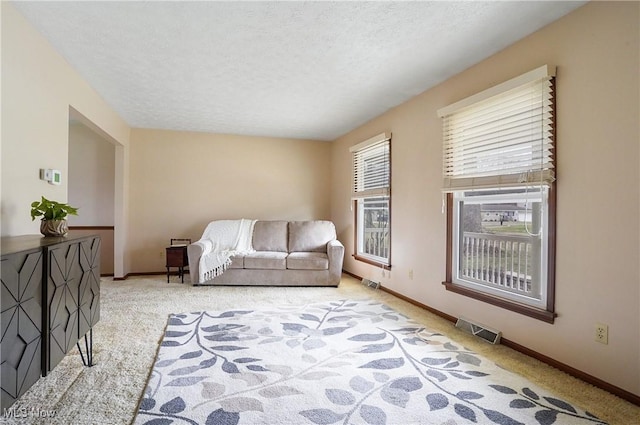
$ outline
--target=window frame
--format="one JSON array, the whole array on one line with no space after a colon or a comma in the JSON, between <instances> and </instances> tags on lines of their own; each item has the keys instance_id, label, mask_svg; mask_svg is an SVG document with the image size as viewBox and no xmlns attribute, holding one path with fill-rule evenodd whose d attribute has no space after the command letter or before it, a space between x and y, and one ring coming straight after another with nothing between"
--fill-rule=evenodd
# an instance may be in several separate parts
<instances>
[{"instance_id":1,"label":"window frame","mask_svg":"<svg viewBox=\"0 0 640 425\"><path fill-rule=\"evenodd\" d=\"M483 291L480 284L477 289L455 283L453 278L455 262L454 255L454 227L459 225L454 214L454 198L452 187L447 187L446 178L443 191L446 197L446 259L445 280L443 284L446 290L490 304L552 324L557 316L555 309L556 206L557 202L557 187L555 178L545 179L544 185L548 188L548 210L546 234L548 244L545 258L541 258L546 262L546 281L541 275L541 285L546 286L546 301L542 307L536 307ZM547 65L528 73L449 106L438 111L439 116L443 117L457 108L469 106L500 93L505 87L514 88L523 81L538 73L547 73ZM552 169L557 163L556 125L556 109L555 82L552 78L551 89L551 111L552 121L550 131L553 153ZM508 183L515 185L520 182L531 185L536 180L529 180L529 172L511 179ZM483 186L478 186L479 189L500 188L500 184L490 183ZM545 176L544 171L540 171L536 179L540 180ZM458 187L453 190L473 190L473 188ZM500 182L502 178L498 177L495 181ZM548 74L553 78L553 71ZM478 179L482 185L482 179Z\"/></svg>"},{"instance_id":2,"label":"window frame","mask_svg":"<svg viewBox=\"0 0 640 425\"><path fill-rule=\"evenodd\" d=\"M352 205L354 213L354 247L353 258L359 261L389 270L391 267L391 198L390 194L385 196L376 196L354 199ZM359 201L363 202L370 199L378 199L384 197L388 197L388 237L389 239L388 254L387 258L375 256L364 253L359 251L360 243L358 230L360 225L359 214L360 210Z\"/></svg>"},{"instance_id":3,"label":"window frame","mask_svg":"<svg viewBox=\"0 0 640 425\"><path fill-rule=\"evenodd\" d=\"M494 191L479 191L470 196L467 191L453 191L453 219L459 224L453 228L452 249L452 283L472 289L478 286L488 293L537 308L546 308L547 290L546 282L547 278L547 251L549 246L548 233L549 191L547 186L533 194L525 187L498 193ZM488 240L479 246L488 248L478 257L481 261L479 266L481 277L474 276L478 258L476 251L463 255L463 246L462 239L468 230L463 228L464 206L500 203L525 202L527 200L540 203L541 218L540 225L543 231L536 235L524 233L518 236L526 239L511 239L515 234L506 235L486 233ZM514 272L511 268L515 263L510 263L506 256L513 255L513 245L509 245L510 238L512 243L531 243L530 248L522 255L522 251L518 248L518 263L527 257L527 251L532 255L524 264L531 264L531 292L526 294L521 285L518 289L512 288L513 282L509 282L495 274L496 269ZM493 261L487 256L497 246L502 247L497 261L494 253ZM471 269L464 267L464 260L473 257ZM534 244L539 244L539 252L534 248ZM463 273L463 268L468 274Z\"/></svg>"},{"instance_id":4,"label":"window frame","mask_svg":"<svg viewBox=\"0 0 640 425\"><path fill-rule=\"evenodd\" d=\"M354 237L353 252L352 257L358 261L373 265L387 270L391 269L391 243L392 197L391 193L392 177L392 152L391 133L382 133L351 147L349 151L353 154L352 175L352 209L354 216ZM360 243L359 230L360 225L359 214L359 201L363 202L367 200L383 198L388 198L388 217L387 224L389 244L387 251L388 255L387 258L372 256L359 252ZM365 183L362 171L356 167L356 157L359 152L365 152L373 146L386 143L388 152L387 158L388 170L388 185L382 188L377 187L372 190L365 189L362 183ZM359 176L363 178L363 182L358 180Z\"/></svg>"},{"instance_id":5,"label":"window frame","mask_svg":"<svg viewBox=\"0 0 640 425\"><path fill-rule=\"evenodd\" d=\"M547 295L545 308L537 308L470 288L454 283L453 278L453 268L454 264L453 255L453 241L454 233L453 228L455 220L453 209L454 198L452 193L446 193L447 226L446 239L446 269L444 285L446 290L462 295L549 323L553 323L557 315L555 311L555 273L556 227L556 186L553 182L548 189L548 212L547 223L548 227L547 236L548 242L546 264L547 274L546 279Z\"/></svg>"}]
</instances>

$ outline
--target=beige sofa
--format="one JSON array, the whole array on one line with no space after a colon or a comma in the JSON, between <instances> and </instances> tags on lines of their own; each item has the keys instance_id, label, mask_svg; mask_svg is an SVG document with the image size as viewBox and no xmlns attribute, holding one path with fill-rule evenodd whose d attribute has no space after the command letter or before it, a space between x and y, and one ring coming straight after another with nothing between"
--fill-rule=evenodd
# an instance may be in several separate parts
<instances>
[{"instance_id":1,"label":"beige sofa","mask_svg":"<svg viewBox=\"0 0 640 425\"><path fill-rule=\"evenodd\" d=\"M232 263L224 273L199 285L266 285L289 286L338 286L341 277L344 254L344 246L336 238L335 225L329 221L259 221L255 223L252 240L254 252L241 256L232 256ZM187 247L191 281L198 286L199 262L205 246L202 241L197 241Z\"/></svg>"}]
</instances>

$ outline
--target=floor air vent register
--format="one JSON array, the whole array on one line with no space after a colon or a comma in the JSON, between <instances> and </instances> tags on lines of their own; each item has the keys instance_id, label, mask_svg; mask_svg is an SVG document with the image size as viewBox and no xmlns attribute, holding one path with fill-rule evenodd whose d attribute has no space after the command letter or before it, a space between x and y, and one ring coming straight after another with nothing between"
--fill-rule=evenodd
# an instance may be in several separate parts
<instances>
[{"instance_id":1,"label":"floor air vent register","mask_svg":"<svg viewBox=\"0 0 640 425\"><path fill-rule=\"evenodd\" d=\"M476 336L492 344L499 344L501 337L501 332L488 328L485 326L464 318L460 317L457 321L455 325L458 328L466 332Z\"/></svg>"},{"instance_id":2,"label":"floor air vent register","mask_svg":"<svg viewBox=\"0 0 640 425\"><path fill-rule=\"evenodd\" d=\"M377 289L379 288L380 284L380 283L369 279L363 278L362 281L362 285L363 285L370 288Z\"/></svg>"}]
</instances>

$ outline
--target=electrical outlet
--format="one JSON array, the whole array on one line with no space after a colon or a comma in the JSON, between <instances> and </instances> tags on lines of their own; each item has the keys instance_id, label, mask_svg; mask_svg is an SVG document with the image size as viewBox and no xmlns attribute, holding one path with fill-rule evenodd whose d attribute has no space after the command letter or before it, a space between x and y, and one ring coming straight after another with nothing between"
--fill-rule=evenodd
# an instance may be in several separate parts
<instances>
[{"instance_id":1,"label":"electrical outlet","mask_svg":"<svg viewBox=\"0 0 640 425\"><path fill-rule=\"evenodd\" d=\"M408 276L410 280L413 280L414 274L414 273L413 269L410 269L408 273Z\"/></svg>"},{"instance_id":2,"label":"electrical outlet","mask_svg":"<svg viewBox=\"0 0 640 425\"><path fill-rule=\"evenodd\" d=\"M605 324L601 324L599 323L595 325L595 341L604 344L608 344L608 326Z\"/></svg>"}]
</instances>

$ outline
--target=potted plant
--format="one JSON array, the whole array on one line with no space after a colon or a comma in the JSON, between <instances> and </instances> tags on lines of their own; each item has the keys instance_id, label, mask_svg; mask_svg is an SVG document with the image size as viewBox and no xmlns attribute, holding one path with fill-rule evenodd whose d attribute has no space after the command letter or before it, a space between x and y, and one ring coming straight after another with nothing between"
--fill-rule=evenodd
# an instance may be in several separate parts
<instances>
[{"instance_id":1,"label":"potted plant","mask_svg":"<svg viewBox=\"0 0 640 425\"><path fill-rule=\"evenodd\" d=\"M68 232L68 227L66 219L67 215L77 215L78 208L71 206L67 204L49 200L43 196L40 201L34 201L31 205L31 214L32 222L37 217L42 217L41 221L40 232L45 236L65 236Z\"/></svg>"}]
</instances>

